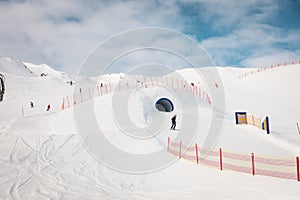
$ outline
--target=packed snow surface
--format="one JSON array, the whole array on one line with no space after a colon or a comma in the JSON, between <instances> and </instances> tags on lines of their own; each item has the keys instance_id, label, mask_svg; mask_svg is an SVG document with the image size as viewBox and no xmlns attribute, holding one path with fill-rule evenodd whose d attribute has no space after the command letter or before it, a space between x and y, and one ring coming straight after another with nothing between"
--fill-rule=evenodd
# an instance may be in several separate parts
<instances>
[{"instance_id":1,"label":"packed snow surface","mask_svg":"<svg viewBox=\"0 0 300 200\"><path fill-rule=\"evenodd\" d=\"M67 95L72 96L75 86L70 84L71 78L65 74L54 70L50 66L16 62L9 58L1 58L0 63L0 71L5 77L6 91L0 107L0 199L206 199L264 199L300 199L300 183L295 181L228 171L221 171L200 165L181 159L155 172L135 174L122 172L110 168L98 161L85 146L78 131L73 109L60 110L63 100ZM239 79L239 75L251 69L217 68L222 80L214 90L225 89L225 109L221 111L225 117L221 134L215 144L215 148L221 147L225 150L236 152L254 153L272 156L298 156L300 151L300 138L296 124L300 119L300 103L299 99L300 83L300 65L292 65L263 72ZM96 120L108 141L121 150L133 154L147 154L166 149L168 137L174 138L189 131L189 127L183 125L183 109L187 109L190 118L199 120L195 142L202 143L207 133L214 108L198 100L197 110L189 109L195 96L185 91L173 91L163 87L140 87L130 93L128 104L117 105L119 97L122 101L122 91L104 95L75 106L83 111L92 103ZM267 135L264 131L252 126L235 125L234 112L245 111L261 118L270 116L271 134ZM124 130L130 130L134 133L141 128L147 133L147 128L156 118L163 119L160 134L143 140L124 134ZM101 78L89 77L80 77L80 81L87 87L97 83L119 82L123 75L113 74ZM154 104L160 97L167 97L174 103L175 111L170 113L162 113L157 111ZM128 114L135 127L126 127L126 120L121 127L117 124L114 107L124 107L124 112ZM202 79L196 76L193 69L184 69L177 72L190 82L196 83ZM175 113L178 115L177 122L178 131L170 131L170 119ZM88 114L82 124L88 132L90 119ZM48 104L52 105L50 111L45 111ZM34 102L34 107L30 109L30 102ZM183 102L178 98L178 94L182 96ZM41 73L48 74L42 78Z\"/></svg>"}]
</instances>

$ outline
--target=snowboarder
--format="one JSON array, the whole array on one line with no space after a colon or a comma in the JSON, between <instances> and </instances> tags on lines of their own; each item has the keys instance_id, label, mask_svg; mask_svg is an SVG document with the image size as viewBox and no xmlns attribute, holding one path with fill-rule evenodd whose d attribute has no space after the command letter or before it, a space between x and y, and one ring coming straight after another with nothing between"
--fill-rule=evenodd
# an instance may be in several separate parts
<instances>
[{"instance_id":1,"label":"snowboarder","mask_svg":"<svg viewBox=\"0 0 300 200\"><path fill-rule=\"evenodd\" d=\"M51 110L50 109L50 102L47 106L47 111Z\"/></svg>"},{"instance_id":2,"label":"snowboarder","mask_svg":"<svg viewBox=\"0 0 300 200\"><path fill-rule=\"evenodd\" d=\"M172 123L171 130L175 130L176 124L176 119L177 115L175 114L171 119Z\"/></svg>"},{"instance_id":3,"label":"snowboarder","mask_svg":"<svg viewBox=\"0 0 300 200\"><path fill-rule=\"evenodd\" d=\"M30 105L30 107L33 108L34 106L34 104L31 100Z\"/></svg>"}]
</instances>

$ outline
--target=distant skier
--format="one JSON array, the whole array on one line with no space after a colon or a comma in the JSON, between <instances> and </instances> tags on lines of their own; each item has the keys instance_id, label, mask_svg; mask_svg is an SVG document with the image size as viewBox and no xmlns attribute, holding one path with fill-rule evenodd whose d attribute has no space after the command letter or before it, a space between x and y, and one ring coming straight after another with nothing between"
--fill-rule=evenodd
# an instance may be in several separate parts
<instances>
[{"instance_id":1,"label":"distant skier","mask_svg":"<svg viewBox=\"0 0 300 200\"><path fill-rule=\"evenodd\" d=\"M51 107L50 106L50 102L47 106L47 111L49 111Z\"/></svg>"},{"instance_id":2,"label":"distant skier","mask_svg":"<svg viewBox=\"0 0 300 200\"><path fill-rule=\"evenodd\" d=\"M30 107L33 108L34 106L34 104L31 100L30 105Z\"/></svg>"},{"instance_id":3,"label":"distant skier","mask_svg":"<svg viewBox=\"0 0 300 200\"><path fill-rule=\"evenodd\" d=\"M171 130L175 130L176 124L176 119L177 115L175 114L171 119L172 123Z\"/></svg>"}]
</instances>

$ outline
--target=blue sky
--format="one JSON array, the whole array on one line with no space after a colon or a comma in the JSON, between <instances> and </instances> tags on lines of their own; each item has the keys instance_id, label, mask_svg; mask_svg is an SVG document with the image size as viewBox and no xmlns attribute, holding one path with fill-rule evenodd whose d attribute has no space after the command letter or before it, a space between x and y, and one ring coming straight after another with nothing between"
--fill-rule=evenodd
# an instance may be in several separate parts
<instances>
[{"instance_id":1,"label":"blue sky","mask_svg":"<svg viewBox=\"0 0 300 200\"><path fill-rule=\"evenodd\" d=\"M262 1L256 0L241 1L237 0L212 0L208 1L200 0L165 1L161 0L124 1L78 0L53 1L49 0L0 0L0 56L8 56L28 62L37 63L45 63L58 69L74 73L93 49L101 42L111 36L125 30L144 27L162 27L176 30L196 39L206 50L216 64L220 66L255 67L300 60L300 0L287 0L283 1L275 0Z\"/></svg>"}]
</instances>

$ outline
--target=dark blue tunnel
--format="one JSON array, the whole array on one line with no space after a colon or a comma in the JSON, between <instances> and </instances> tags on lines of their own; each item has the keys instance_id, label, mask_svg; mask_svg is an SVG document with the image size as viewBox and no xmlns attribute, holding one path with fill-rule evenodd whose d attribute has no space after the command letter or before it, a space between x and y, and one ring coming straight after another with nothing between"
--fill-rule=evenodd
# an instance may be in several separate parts
<instances>
[{"instance_id":1,"label":"dark blue tunnel","mask_svg":"<svg viewBox=\"0 0 300 200\"><path fill-rule=\"evenodd\" d=\"M155 106L158 111L165 112L172 112L174 110L174 106L171 100L170 100L166 98L160 98L155 104Z\"/></svg>"}]
</instances>

